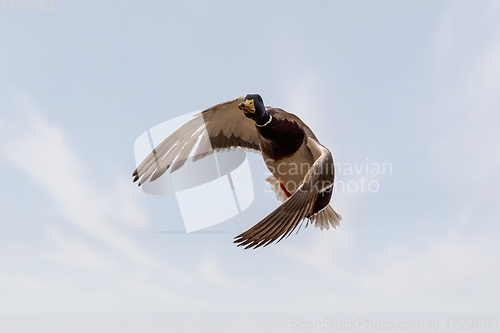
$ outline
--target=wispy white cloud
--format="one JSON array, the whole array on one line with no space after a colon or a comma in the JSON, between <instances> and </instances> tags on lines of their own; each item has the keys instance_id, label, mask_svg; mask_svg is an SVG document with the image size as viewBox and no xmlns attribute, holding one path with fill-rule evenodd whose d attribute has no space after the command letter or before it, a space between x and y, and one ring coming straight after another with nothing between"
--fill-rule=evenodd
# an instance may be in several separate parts
<instances>
[{"instance_id":1,"label":"wispy white cloud","mask_svg":"<svg viewBox=\"0 0 500 333\"><path fill-rule=\"evenodd\" d=\"M309 226L304 232L309 232L313 233L310 245L306 247L282 243L276 250L278 254L299 263L309 269L313 269L330 277L343 277L350 273L344 262L338 258L345 257L349 252L352 241L351 235L348 229L344 226L339 227L338 230L323 231L315 230L313 226ZM343 253L343 256L339 256L338 253Z\"/></svg>"},{"instance_id":2,"label":"wispy white cloud","mask_svg":"<svg viewBox=\"0 0 500 333\"><path fill-rule=\"evenodd\" d=\"M40 242L36 244L12 241L2 247L13 255L29 258L46 268L39 274L28 276L14 270L1 272L0 286L4 288L20 288L24 292L35 290L49 292L60 286L59 292L64 291L64 281L70 285L74 272L79 270L84 275L94 271L107 272L113 276L123 275L117 285L127 289L127 293L138 293L138 297L163 297L165 301L182 299L174 290L157 284L156 275L165 277L167 281L183 284L194 280L188 274L160 261L140 243L129 235L144 230L147 225L147 215L138 203L137 187L116 179L112 188L101 190L86 179L86 165L73 150L69 138L60 127L47 121L29 97L11 87L1 92L10 100L3 105L9 110L8 115L0 117L1 132L0 137L0 157L14 166L39 185L54 202L53 210L66 222L68 231L63 231L55 224L49 224L45 227L45 234L40 235ZM47 271L64 269L67 273L57 274L55 280L47 280ZM89 283L81 279L77 279L73 282L81 286ZM115 292L115 301L120 303L120 296ZM26 304L26 309L33 308ZM16 308L22 311L22 307Z\"/></svg>"},{"instance_id":3,"label":"wispy white cloud","mask_svg":"<svg viewBox=\"0 0 500 333\"><path fill-rule=\"evenodd\" d=\"M310 69L292 73L294 78L283 84L283 88L285 99L284 105L289 105L286 110L299 116L316 134L321 141L321 132L325 135L330 128L323 120L324 111L321 108L317 101L324 101L324 96L321 96L322 77L314 69Z\"/></svg>"},{"instance_id":4,"label":"wispy white cloud","mask_svg":"<svg viewBox=\"0 0 500 333\"><path fill-rule=\"evenodd\" d=\"M498 248L495 244L481 239L472 239L452 233L423 242L422 248L410 248L400 245L389 245L384 252L380 254L373 264L377 269L371 274L361 276L357 279L360 285L369 297L365 304L367 308L392 311L400 310L403 299L412 301L405 304L405 310L410 311L498 311L498 304L493 301L499 297L500 285L498 278L500 274L500 268L496 264L500 259Z\"/></svg>"},{"instance_id":5,"label":"wispy white cloud","mask_svg":"<svg viewBox=\"0 0 500 333\"><path fill-rule=\"evenodd\" d=\"M438 180L454 191L458 188L475 192L473 200L478 205L488 201L496 191L494 184L498 184L497 170L500 166L500 157L492 152L492 144L500 139L500 116L497 111L500 107L500 50L499 43L490 42L500 40L500 24L493 17L500 18L500 7L488 1L488 9L476 14L484 19L474 20L464 26L464 18L471 9L467 7L453 7L452 13L445 16L441 30L446 32L438 33L435 42L435 67L441 69L435 78L444 85L438 99L425 110L435 122L425 124L426 128L440 126L438 134L430 150L430 162ZM463 47L470 44L470 48Z\"/></svg>"},{"instance_id":6,"label":"wispy white cloud","mask_svg":"<svg viewBox=\"0 0 500 333\"><path fill-rule=\"evenodd\" d=\"M122 182L118 182L116 188L104 193L97 190L85 180L86 176L82 161L77 156L70 146L68 139L59 127L46 121L29 97L10 87L9 91L21 107L14 111L15 116L10 119L3 119L5 126L8 130L2 132L2 142L0 146L0 152L4 158L21 170L38 183L52 196L59 206L61 214L76 227L112 246L144 268L153 269L161 268L162 264L153 259L138 243L120 231L110 223L111 218L135 227L144 227L146 220L146 214L140 207L134 199L138 195L133 192L133 186L125 186Z\"/></svg>"},{"instance_id":7,"label":"wispy white cloud","mask_svg":"<svg viewBox=\"0 0 500 333\"><path fill-rule=\"evenodd\" d=\"M102 270L107 271L113 268L110 264L110 258L107 258L107 253L100 252L95 248L78 238L63 232L54 226L50 225L46 227L46 235L39 235L46 238L47 247L42 249L34 248L26 244L22 244L14 242L8 243L5 249L13 253L21 254L26 257L38 258L57 265L62 265L63 267L90 270Z\"/></svg>"},{"instance_id":8,"label":"wispy white cloud","mask_svg":"<svg viewBox=\"0 0 500 333\"><path fill-rule=\"evenodd\" d=\"M220 285L232 288L243 287L238 281L233 278L228 274L222 270L217 260L215 255L212 253L207 253L203 259L199 269L201 275L205 280L213 283L217 285Z\"/></svg>"}]
</instances>

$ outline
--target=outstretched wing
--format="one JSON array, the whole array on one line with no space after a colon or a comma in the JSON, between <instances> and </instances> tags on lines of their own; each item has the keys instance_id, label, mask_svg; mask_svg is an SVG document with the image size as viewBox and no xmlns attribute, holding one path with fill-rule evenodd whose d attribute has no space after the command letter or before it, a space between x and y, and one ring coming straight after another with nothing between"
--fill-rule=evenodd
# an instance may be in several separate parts
<instances>
[{"instance_id":1,"label":"outstretched wing","mask_svg":"<svg viewBox=\"0 0 500 333\"><path fill-rule=\"evenodd\" d=\"M289 236L304 219L309 218L319 210L328 204L330 197L334 179L333 160L331 152L309 136L306 143L316 160L305 176L303 182L296 191L281 205L256 225L245 232L236 237L234 242L241 246L245 246L245 249L266 246L279 238L278 242L285 237ZM328 199L325 204L323 197ZM318 208L318 203L324 206Z\"/></svg>"},{"instance_id":2,"label":"outstretched wing","mask_svg":"<svg viewBox=\"0 0 500 333\"><path fill-rule=\"evenodd\" d=\"M197 114L188 122L175 131L158 145L144 160L133 173L134 182L139 180L139 186L150 178L153 182L171 168L171 173L183 166L198 141L199 143L192 161L198 160L218 150L239 147L252 149L260 151L258 137L254 121L246 117L242 111L237 108L238 104L244 101L244 97L240 97L214 106Z\"/></svg>"}]
</instances>

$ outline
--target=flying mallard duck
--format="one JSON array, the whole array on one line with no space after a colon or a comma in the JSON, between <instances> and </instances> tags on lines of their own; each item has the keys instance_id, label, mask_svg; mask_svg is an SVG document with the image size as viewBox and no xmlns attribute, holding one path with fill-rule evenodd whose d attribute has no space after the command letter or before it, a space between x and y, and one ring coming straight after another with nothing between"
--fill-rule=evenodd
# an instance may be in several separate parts
<instances>
[{"instance_id":1,"label":"flying mallard duck","mask_svg":"<svg viewBox=\"0 0 500 333\"><path fill-rule=\"evenodd\" d=\"M271 185L277 197L283 203L265 218L247 231L235 237L235 243L246 248L256 248L267 245L288 236L306 220L322 230L338 226L341 218L329 204L332 195L334 178L334 167L332 155L329 150L319 143L313 132L295 115L278 108L265 107L261 96L257 94L249 94L245 98L241 97L216 105L194 116L194 118L182 126L163 141L149 154L133 173L134 182L139 181L139 186L149 179L156 180L170 168L172 172L182 167L199 140L193 161L199 160L215 151L240 147L250 149L261 153L268 168L273 174L266 179Z\"/></svg>"}]
</instances>

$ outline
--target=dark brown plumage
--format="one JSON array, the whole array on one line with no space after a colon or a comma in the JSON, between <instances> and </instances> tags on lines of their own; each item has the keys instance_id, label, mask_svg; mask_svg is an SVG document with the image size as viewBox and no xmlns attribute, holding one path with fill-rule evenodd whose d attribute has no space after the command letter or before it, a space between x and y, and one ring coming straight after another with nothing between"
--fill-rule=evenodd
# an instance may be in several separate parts
<instances>
[{"instance_id":1,"label":"dark brown plumage","mask_svg":"<svg viewBox=\"0 0 500 333\"><path fill-rule=\"evenodd\" d=\"M277 160L293 155L300 147L304 143L305 134L304 130L295 120L286 118L282 116L285 111L280 109L269 108L266 111L273 116L273 120L269 125L262 127L257 127L257 131L260 137L260 149L263 154L264 155L272 159Z\"/></svg>"}]
</instances>

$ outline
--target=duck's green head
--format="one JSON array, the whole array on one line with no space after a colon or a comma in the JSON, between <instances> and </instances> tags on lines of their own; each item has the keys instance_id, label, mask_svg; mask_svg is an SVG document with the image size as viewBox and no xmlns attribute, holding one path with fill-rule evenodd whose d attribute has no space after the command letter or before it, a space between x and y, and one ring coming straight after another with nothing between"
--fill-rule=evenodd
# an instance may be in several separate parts
<instances>
[{"instance_id":1,"label":"duck's green head","mask_svg":"<svg viewBox=\"0 0 500 333\"><path fill-rule=\"evenodd\" d=\"M240 103L237 107L244 112L245 116L254 120L257 121L267 117L267 113L261 96L257 94L248 94L245 98L244 102Z\"/></svg>"}]
</instances>

